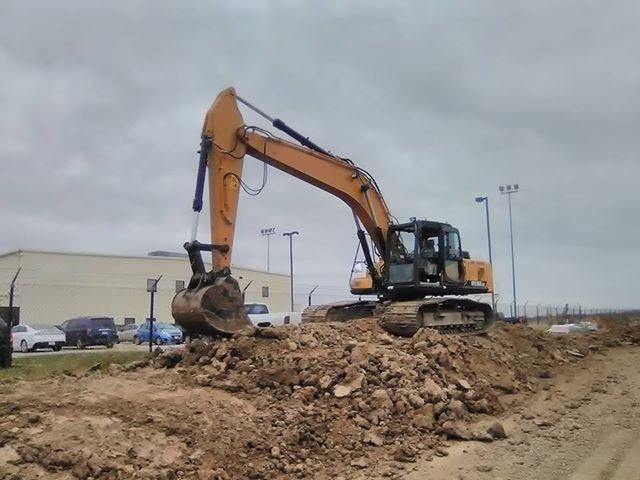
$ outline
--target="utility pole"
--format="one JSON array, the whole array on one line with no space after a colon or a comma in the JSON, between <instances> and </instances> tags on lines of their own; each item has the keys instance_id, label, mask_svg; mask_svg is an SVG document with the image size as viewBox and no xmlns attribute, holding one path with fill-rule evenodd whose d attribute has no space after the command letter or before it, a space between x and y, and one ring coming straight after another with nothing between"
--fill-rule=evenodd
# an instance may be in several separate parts
<instances>
[{"instance_id":1,"label":"utility pole","mask_svg":"<svg viewBox=\"0 0 640 480\"><path fill-rule=\"evenodd\" d=\"M478 203L484 203L485 207L488 248L489 262L492 268L492 276L494 281L491 294L492 300L492 307L495 315L496 308L495 295L495 277L493 274L492 243L491 240L490 217L489 210L489 200L488 196L475 197L475 200Z\"/></svg>"},{"instance_id":2,"label":"utility pole","mask_svg":"<svg viewBox=\"0 0 640 480\"><path fill-rule=\"evenodd\" d=\"M293 244L292 240L294 235L299 235L299 231L293 231L289 232L284 232L283 235L289 237L289 242L290 264L290 284L291 306L291 312L295 311L294 310L294 279L293 256Z\"/></svg>"},{"instance_id":3,"label":"utility pole","mask_svg":"<svg viewBox=\"0 0 640 480\"><path fill-rule=\"evenodd\" d=\"M261 229L261 235L266 237L267 239L267 272L270 272L270 236L275 234L277 232L276 231L275 227L269 227L271 228L267 228Z\"/></svg>"},{"instance_id":4,"label":"utility pole","mask_svg":"<svg viewBox=\"0 0 640 480\"><path fill-rule=\"evenodd\" d=\"M510 234L511 254L513 301L514 309L514 316L517 317L517 305L516 282L514 250L513 229L511 195L519 192L519 185L517 184L512 185L500 186L499 189L500 193L508 195L509 219Z\"/></svg>"}]
</instances>

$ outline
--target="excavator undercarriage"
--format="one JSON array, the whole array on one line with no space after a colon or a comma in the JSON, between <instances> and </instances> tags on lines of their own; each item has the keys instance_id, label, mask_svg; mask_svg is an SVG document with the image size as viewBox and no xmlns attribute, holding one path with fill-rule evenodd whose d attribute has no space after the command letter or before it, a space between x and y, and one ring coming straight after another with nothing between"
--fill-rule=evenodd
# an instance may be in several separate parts
<instances>
[{"instance_id":1,"label":"excavator undercarriage","mask_svg":"<svg viewBox=\"0 0 640 480\"><path fill-rule=\"evenodd\" d=\"M464 334L471 335L485 333L493 322L493 313L491 307L484 303L462 298L430 298L421 300L405 301L386 301L378 302L374 301L340 302L309 307L302 314L302 323L313 322L342 322L357 319L375 317L379 322L382 328L395 335L406 337L412 336L421 328L433 328L444 334Z\"/></svg>"}]
</instances>

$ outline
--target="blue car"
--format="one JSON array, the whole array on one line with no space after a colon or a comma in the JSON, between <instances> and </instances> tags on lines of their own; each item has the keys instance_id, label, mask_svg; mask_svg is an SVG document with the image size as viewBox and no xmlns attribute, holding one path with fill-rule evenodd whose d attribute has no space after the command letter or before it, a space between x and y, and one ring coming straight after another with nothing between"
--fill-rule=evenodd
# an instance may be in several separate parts
<instances>
[{"instance_id":1,"label":"blue car","mask_svg":"<svg viewBox=\"0 0 640 480\"><path fill-rule=\"evenodd\" d=\"M154 322L152 340L156 345L169 344L181 344L183 340L183 332L175 326L170 324L158 322ZM139 344L149 342L150 333L149 322L146 323L139 326L136 334L134 337L134 343Z\"/></svg>"}]
</instances>

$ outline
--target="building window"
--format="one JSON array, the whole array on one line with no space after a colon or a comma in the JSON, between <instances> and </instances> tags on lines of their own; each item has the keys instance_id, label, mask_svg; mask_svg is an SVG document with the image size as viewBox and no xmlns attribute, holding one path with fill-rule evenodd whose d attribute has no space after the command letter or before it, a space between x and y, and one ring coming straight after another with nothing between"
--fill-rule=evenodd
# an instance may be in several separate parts
<instances>
[{"instance_id":1,"label":"building window","mask_svg":"<svg viewBox=\"0 0 640 480\"><path fill-rule=\"evenodd\" d=\"M183 280L176 280L175 283L175 289L176 293L179 292L185 288L185 281Z\"/></svg>"},{"instance_id":2,"label":"building window","mask_svg":"<svg viewBox=\"0 0 640 480\"><path fill-rule=\"evenodd\" d=\"M135 323L135 317L125 317L124 320L124 325L136 324Z\"/></svg>"},{"instance_id":3,"label":"building window","mask_svg":"<svg viewBox=\"0 0 640 480\"><path fill-rule=\"evenodd\" d=\"M267 286L263 286L262 289L262 297L264 298L268 298L269 296L269 287Z\"/></svg>"}]
</instances>

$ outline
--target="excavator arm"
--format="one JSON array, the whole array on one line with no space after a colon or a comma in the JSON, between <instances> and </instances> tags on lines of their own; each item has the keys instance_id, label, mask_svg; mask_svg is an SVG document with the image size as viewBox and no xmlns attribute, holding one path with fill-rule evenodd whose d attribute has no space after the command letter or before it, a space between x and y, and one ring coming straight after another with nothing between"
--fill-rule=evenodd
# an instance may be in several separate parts
<instances>
[{"instance_id":1,"label":"excavator arm","mask_svg":"<svg viewBox=\"0 0 640 480\"><path fill-rule=\"evenodd\" d=\"M193 206L197 216L202 207L202 198L206 169L209 173L211 244L200 244L195 239L197 222L194 226L191 241L185 244L192 266L193 276L187 289L177 295L172 306L174 318L189 330L204 333L231 333L249 322L242 310L240 290L230 272L239 197L242 181L243 159L247 154L331 194L345 202L353 212L361 244L374 286L381 282L364 231L368 233L380 257L385 258L387 231L393 220L375 180L366 172L348 160L333 156L296 132L279 120L273 120L274 125L308 146L300 146L276 137L259 128L246 126L238 107L239 98L232 87L220 93L207 113L203 127L198 178ZM212 272L205 272L204 263L200 254L203 250L212 252Z\"/></svg>"}]
</instances>

